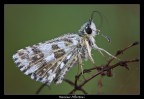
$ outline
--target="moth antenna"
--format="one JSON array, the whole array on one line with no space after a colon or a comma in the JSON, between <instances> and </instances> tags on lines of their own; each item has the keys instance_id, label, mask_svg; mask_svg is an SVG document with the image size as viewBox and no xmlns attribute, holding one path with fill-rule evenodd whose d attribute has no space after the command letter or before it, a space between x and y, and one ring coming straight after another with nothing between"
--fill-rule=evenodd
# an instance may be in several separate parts
<instances>
[{"instance_id":1,"label":"moth antenna","mask_svg":"<svg viewBox=\"0 0 144 99\"><path fill-rule=\"evenodd\" d=\"M103 17L101 12L99 11L92 11L90 19L90 25L92 21L95 13L97 13L100 17L100 21L101 19L100 23L101 24L97 27L101 27L103 22ZM99 29L100 29L101 28L99 28Z\"/></svg>"}]
</instances>

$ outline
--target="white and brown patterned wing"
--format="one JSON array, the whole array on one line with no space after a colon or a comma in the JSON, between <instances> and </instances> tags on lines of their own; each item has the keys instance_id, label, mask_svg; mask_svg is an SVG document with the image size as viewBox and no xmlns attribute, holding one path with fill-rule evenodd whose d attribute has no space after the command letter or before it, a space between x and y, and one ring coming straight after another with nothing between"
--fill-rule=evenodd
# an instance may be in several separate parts
<instances>
[{"instance_id":1,"label":"white and brown patterned wing","mask_svg":"<svg viewBox=\"0 0 144 99\"><path fill-rule=\"evenodd\" d=\"M31 76L31 78L44 83L50 84L57 75L57 72L59 72L64 69L62 68L65 66L64 61L68 59L72 56L71 52L73 52L75 48L76 48L79 43L80 38L76 34L72 34L70 35L66 35L52 40L41 43L18 50L16 54L13 55L13 59L15 62L17 66L20 70L24 72L24 74Z\"/></svg>"},{"instance_id":2,"label":"white and brown patterned wing","mask_svg":"<svg viewBox=\"0 0 144 99\"><path fill-rule=\"evenodd\" d=\"M77 50L79 49L76 48L74 49L73 50L64 60L61 65L59 70L57 72L56 78L54 80L55 83L58 84L62 83L62 82L67 71L71 70L69 69L71 68L78 63L78 59L77 55L79 54Z\"/></svg>"}]
</instances>

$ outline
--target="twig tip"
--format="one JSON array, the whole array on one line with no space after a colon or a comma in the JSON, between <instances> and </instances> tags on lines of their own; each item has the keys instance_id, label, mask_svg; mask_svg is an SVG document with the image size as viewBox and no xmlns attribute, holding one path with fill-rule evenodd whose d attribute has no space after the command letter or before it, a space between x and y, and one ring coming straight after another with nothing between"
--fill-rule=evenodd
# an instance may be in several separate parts
<instances>
[{"instance_id":1,"label":"twig tip","mask_svg":"<svg viewBox=\"0 0 144 99\"><path fill-rule=\"evenodd\" d=\"M140 44L138 43L140 42L136 41L131 45L134 46Z\"/></svg>"}]
</instances>

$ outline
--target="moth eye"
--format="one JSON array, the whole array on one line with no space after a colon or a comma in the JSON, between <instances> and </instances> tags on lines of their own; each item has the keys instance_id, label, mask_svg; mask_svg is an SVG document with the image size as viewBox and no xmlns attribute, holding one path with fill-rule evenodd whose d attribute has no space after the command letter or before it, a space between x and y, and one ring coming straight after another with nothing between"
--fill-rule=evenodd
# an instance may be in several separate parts
<instances>
[{"instance_id":1,"label":"moth eye","mask_svg":"<svg viewBox=\"0 0 144 99\"><path fill-rule=\"evenodd\" d=\"M87 34L91 34L92 32L92 30L89 26L85 28L85 30Z\"/></svg>"}]
</instances>

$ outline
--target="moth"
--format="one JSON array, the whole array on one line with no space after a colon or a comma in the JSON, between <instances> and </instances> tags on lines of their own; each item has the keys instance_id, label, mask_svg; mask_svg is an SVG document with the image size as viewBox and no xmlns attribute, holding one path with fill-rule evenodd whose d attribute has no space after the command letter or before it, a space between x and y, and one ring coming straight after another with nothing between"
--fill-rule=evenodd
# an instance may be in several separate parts
<instances>
[{"instance_id":1,"label":"moth","mask_svg":"<svg viewBox=\"0 0 144 99\"><path fill-rule=\"evenodd\" d=\"M102 48L101 48L96 45L94 37L101 34L103 36L109 41L111 40L106 36L101 33L100 32L96 27L95 23L93 21L93 14L98 11L93 11L90 18L81 28L78 32L79 33L69 33L54 39L50 40L30 46L26 47L23 49L18 50L12 57L14 61L14 62L21 71L26 75L28 75L33 79L37 81L39 81L48 85L50 85L52 82L53 81L57 84L63 83L62 82L67 71L71 70L69 69L78 64L79 64L81 68L82 73L83 71L82 65L82 61L83 59L87 60L89 59L93 64L95 63L93 58L91 52L92 49L96 50L102 54L103 55L102 51L103 52L114 58L117 58L108 52Z\"/></svg>"}]
</instances>

